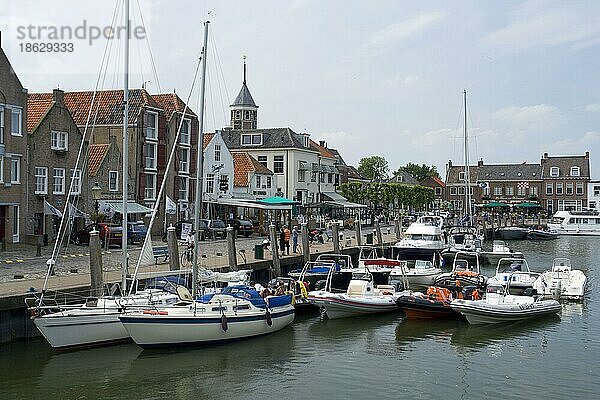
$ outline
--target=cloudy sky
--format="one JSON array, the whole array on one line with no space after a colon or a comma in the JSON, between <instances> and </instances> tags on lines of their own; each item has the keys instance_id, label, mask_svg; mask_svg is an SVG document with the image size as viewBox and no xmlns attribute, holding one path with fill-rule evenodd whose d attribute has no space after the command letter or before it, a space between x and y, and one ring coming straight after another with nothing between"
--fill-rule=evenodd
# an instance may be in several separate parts
<instances>
[{"instance_id":1,"label":"cloudy sky","mask_svg":"<svg viewBox=\"0 0 600 400\"><path fill-rule=\"evenodd\" d=\"M247 55L249 88L259 108L259 127L290 127L298 132L306 130L316 140L325 139L331 147L339 148L347 162L356 164L362 156L381 155L389 161L391 170L409 162L435 164L443 174L447 160L460 161L462 157L462 90L468 90L468 119L471 160L483 158L486 163L537 162L544 151L553 154L580 154L591 150L593 178L600 178L600 112L600 2L590 1L452 1L319 1L315 0L255 1L131 0L132 25L145 25L148 39L131 41L131 87L140 87L144 81L150 93L176 91L183 99L187 98L202 41L202 21L210 18L209 69L206 124L209 131L227 124L228 106L235 97L241 84L242 56ZM74 52L45 54L22 51L23 46L40 40L19 37L19 26L85 26L104 27L111 24L117 1L50 1L3 0L0 16L2 44L23 84L32 92L47 91L58 86L66 91L94 89L107 40L64 39L53 42L73 43ZM112 39L105 74L101 74L101 88L121 88L122 42ZM195 90L189 103L197 110L198 94ZM157 71L154 75L150 51Z\"/></svg>"}]
</instances>

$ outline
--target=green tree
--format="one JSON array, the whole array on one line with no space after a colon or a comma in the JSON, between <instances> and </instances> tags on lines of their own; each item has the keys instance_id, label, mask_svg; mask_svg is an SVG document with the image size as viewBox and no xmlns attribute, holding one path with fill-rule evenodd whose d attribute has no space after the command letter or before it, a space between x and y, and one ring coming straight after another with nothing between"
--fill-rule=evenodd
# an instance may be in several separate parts
<instances>
[{"instance_id":1,"label":"green tree","mask_svg":"<svg viewBox=\"0 0 600 400\"><path fill-rule=\"evenodd\" d=\"M420 165L412 163L409 163L405 166L400 168L394 172L394 176L398 175L403 170L407 172L412 176L418 181L420 182L427 177L440 177L436 166L434 165L429 166L425 164Z\"/></svg>"},{"instance_id":2,"label":"green tree","mask_svg":"<svg viewBox=\"0 0 600 400\"><path fill-rule=\"evenodd\" d=\"M368 156L370 157L365 157L360 160L358 168L358 171L365 177L372 180L381 182L388 177L389 167L387 160L383 157L379 156Z\"/></svg>"}]
</instances>

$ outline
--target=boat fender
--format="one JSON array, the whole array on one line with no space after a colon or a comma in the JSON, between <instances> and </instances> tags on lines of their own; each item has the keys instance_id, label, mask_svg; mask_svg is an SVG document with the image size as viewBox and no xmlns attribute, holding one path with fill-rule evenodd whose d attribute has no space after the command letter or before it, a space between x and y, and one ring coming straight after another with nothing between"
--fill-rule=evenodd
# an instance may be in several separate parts
<instances>
[{"instance_id":1,"label":"boat fender","mask_svg":"<svg viewBox=\"0 0 600 400\"><path fill-rule=\"evenodd\" d=\"M228 328L228 323L227 318L225 314L222 314L221 319L221 326L223 331L226 332Z\"/></svg>"},{"instance_id":2,"label":"boat fender","mask_svg":"<svg viewBox=\"0 0 600 400\"><path fill-rule=\"evenodd\" d=\"M270 311L267 309L265 314L267 326L268 325L270 328L273 324L272 317Z\"/></svg>"}]
</instances>

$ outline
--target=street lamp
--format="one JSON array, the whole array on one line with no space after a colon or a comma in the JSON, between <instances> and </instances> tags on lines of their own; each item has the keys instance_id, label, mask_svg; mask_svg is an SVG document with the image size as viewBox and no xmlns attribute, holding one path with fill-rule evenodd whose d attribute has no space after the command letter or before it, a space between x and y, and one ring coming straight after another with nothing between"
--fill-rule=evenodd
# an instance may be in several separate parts
<instances>
[{"instance_id":1,"label":"street lamp","mask_svg":"<svg viewBox=\"0 0 600 400\"><path fill-rule=\"evenodd\" d=\"M97 181L91 189L93 199L95 203L94 202L95 216L95 229L98 230L99 208L99 201L101 197L101 195L102 189Z\"/></svg>"}]
</instances>

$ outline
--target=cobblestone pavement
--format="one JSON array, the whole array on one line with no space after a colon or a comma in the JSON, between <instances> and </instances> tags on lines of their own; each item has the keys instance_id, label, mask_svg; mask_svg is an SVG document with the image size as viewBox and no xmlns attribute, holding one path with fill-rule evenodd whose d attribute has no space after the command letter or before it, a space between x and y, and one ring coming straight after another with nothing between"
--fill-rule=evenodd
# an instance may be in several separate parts
<instances>
[{"instance_id":1,"label":"cobblestone pavement","mask_svg":"<svg viewBox=\"0 0 600 400\"><path fill-rule=\"evenodd\" d=\"M43 247L41 257L35 257L36 251L35 247L24 245L14 245L6 251L0 253L0 296L6 291L12 291L7 287L16 282L22 282L22 285L40 286L39 281L45 277L47 270L46 261L51 257L52 246ZM89 248L85 246L77 246L71 244L60 252L55 265L55 272L57 277L65 278L78 276L77 281L89 279ZM215 269L228 266L227 240L208 240L200 242L200 251L202 255L200 262L205 267ZM267 238L256 236L248 238L236 238L236 246L238 253L238 264L244 265L244 255L248 263L254 261L254 246L263 242ZM120 271L122 252L118 246L103 250L103 269L106 273ZM141 245L130 245L128 249L130 260L130 273L134 268L141 249ZM356 242L354 231L340 231L344 237L340 247L355 246ZM332 250L332 241L324 244L311 243L311 252L324 252ZM386 228L382 229L385 242L393 241L394 235ZM161 263L154 270L168 270L168 263ZM166 246L165 242L153 241L154 246ZM363 229L363 235L373 232L373 229ZM181 242L179 249L181 254L185 248ZM271 258L270 253L266 252L265 258ZM239 250L243 250L243 256Z\"/></svg>"}]
</instances>

